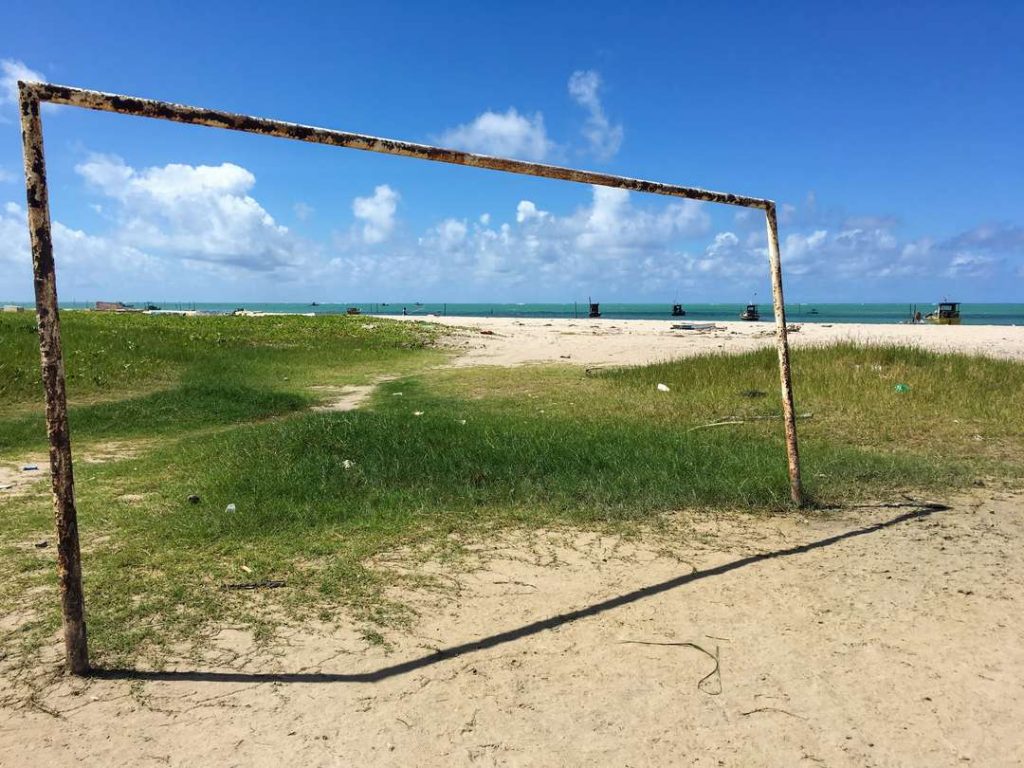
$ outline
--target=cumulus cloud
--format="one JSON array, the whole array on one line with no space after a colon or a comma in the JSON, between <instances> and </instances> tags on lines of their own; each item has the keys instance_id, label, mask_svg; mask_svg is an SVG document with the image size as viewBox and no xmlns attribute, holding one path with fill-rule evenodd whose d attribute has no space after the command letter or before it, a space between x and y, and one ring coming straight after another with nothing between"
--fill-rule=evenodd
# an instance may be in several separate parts
<instances>
[{"instance_id":1,"label":"cumulus cloud","mask_svg":"<svg viewBox=\"0 0 1024 768\"><path fill-rule=\"evenodd\" d=\"M539 210L534 202L527 200L522 200L517 204L516 215L516 221L521 224L534 219L543 219L549 215L547 211Z\"/></svg>"},{"instance_id":2,"label":"cumulus cloud","mask_svg":"<svg viewBox=\"0 0 1024 768\"><path fill-rule=\"evenodd\" d=\"M29 254L29 245L26 212L13 202L7 202L0 214L0 263L6 270L24 266L28 264Z\"/></svg>"},{"instance_id":3,"label":"cumulus cloud","mask_svg":"<svg viewBox=\"0 0 1024 768\"><path fill-rule=\"evenodd\" d=\"M511 107L504 113L485 111L470 122L445 131L438 140L444 145L476 153L538 161L545 159L554 148L553 142L548 138L542 114L538 112L531 117L520 113Z\"/></svg>"},{"instance_id":4,"label":"cumulus cloud","mask_svg":"<svg viewBox=\"0 0 1024 768\"><path fill-rule=\"evenodd\" d=\"M62 288L86 286L90 284L89 275L100 276L108 280L111 275L123 276L144 271L151 277L159 276L163 269L156 259L133 247L68 227L55 220L51 226L55 259L59 281ZM4 277L3 282L11 297L32 295L32 271L26 212L21 206L8 201L0 212L0 272ZM90 283L97 284L94 276Z\"/></svg>"},{"instance_id":5,"label":"cumulus cloud","mask_svg":"<svg viewBox=\"0 0 1024 768\"><path fill-rule=\"evenodd\" d=\"M963 277L974 278L991 276L995 267L999 264L1000 260L994 257L975 253L958 253L952 259L945 273L949 277Z\"/></svg>"},{"instance_id":6,"label":"cumulus cloud","mask_svg":"<svg viewBox=\"0 0 1024 768\"><path fill-rule=\"evenodd\" d=\"M270 271L296 265L302 261L303 245L284 226L277 224L273 218L249 193L255 184L255 176L245 168L227 162L217 166L173 164L136 170L117 156L94 155L74 169L94 190L115 203L113 216L117 226L112 237L126 246L206 264L255 271Z\"/></svg>"},{"instance_id":7,"label":"cumulus cloud","mask_svg":"<svg viewBox=\"0 0 1024 768\"><path fill-rule=\"evenodd\" d=\"M0 63L0 105L17 103L19 98L17 81L32 82L45 82L46 78L40 73L30 68L21 61L12 59L2 59Z\"/></svg>"},{"instance_id":8,"label":"cumulus cloud","mask_svg":"<svg viewBox=\"0 0 1024 768\"><path fill-rule=\"evenodd\" d=\"M1012 261L1024 262L1024 227L1017 225L988 223L979 226L933 245L929 242L930 249L950 258L944 274L949 277L986 278L996 275L1002 266ZM1024 263L1017 274L1024 275Z\"/></svg>"},{"instance_id":9,"label":"cumulus cloud","mask_svg":"<svg viewBox=\"0 0 1024 768\"><path fill-rule=\"evenodd\" d=\"M620 148L624 137L624 129L622 124L612 124L606 114L599 96L602 81L599 74L592 70L573 72L568 82L568 91L573 100L587 111L588 115L582 131L592 153L602 160L607 160L614 156Z\"/></svg>"},{"instance_id":10,"label":"cumulus cloud","mask_svg":"<svg viewBox=\"0 0 1024 768\"><path fill-rule=\"evenodd\" d=\"M975 251L997 254L1024 254L1024 226L1008 224L990 224L981 225L954 237L948 241L948 246L953 249Z\"/></svg>"},{"instance_id":11,"label":"cumulus cloud","mask_svg":"<svg viewBox=\"0 0 1024 768\"><path fill-rule=\"evenodd\" d=\"M882 215L847 216L839 212L816 211L814 199L809 199L806 207L790 206L790 224L781 244L783 266L786 276L823 289L861 284L898 285L900 280L926 284L938 278L993 279L1002 274L1010 275L1024 256L1024 227L1012 224L986 224L944 239L900 237L898 230L900 222L897 217ZM764 236L759 217L734 218L735 223L747 236L733 241L732 233L719 233L703 258L691 263L691 268L723 276L736 273L736 263L749 265L748 275L755 276L763 273L766 256Z\"/></svg>"},{"instance_id":12,"label":"cumulus cloud","mask_svg":"<svg viewBox=\"0 0 1024 768\"><path fill-rule=\"evenodd\" d=\"M434 230L436 237L436 241L443 252L450 252L459 248L466 240L469 229L467 223L464 221L453 219L446 219L436 226Z\"/></svg>"},{"instance_id":13,"label":"cumulus cloud","mask_svg":"<svg viewBox=\"0 0 1024 768\"><path fill-rule=\"evenodd\" d=\"M447 218L432 226L409 247L395 246L386 253L371 257L355 249L339 257L336 265L347 273L370 274L375 270L377 278L393 282L415 276L416 284L511 285L535 283L542 292L561 285L564 291L585 281L604 285L617 280L628 288L641 274L664 281L663 267L677 257L680 242L707 234L710 221L698 202L676 201L652 210L634 206L628 192L594 186L589 202L562 216L543 209L531 200L522 200L516 205L510 222L497 223L494 216L472 220Z\"/></svg>"},{"instance_id":14,"label":"cumulus cloud","mask_svg":"<svg viewBox=\"0 0 1024 768\"><path fill-rule=\"evenodd\" d=\"M362 222L362 241L367 244L374 244L384 242L391 234L395 225L395 215L399 198L399 194L389 186L385 184L376 187L372 196L355 198L352 204L353 215Z\"/></svg>"}]
</instances>

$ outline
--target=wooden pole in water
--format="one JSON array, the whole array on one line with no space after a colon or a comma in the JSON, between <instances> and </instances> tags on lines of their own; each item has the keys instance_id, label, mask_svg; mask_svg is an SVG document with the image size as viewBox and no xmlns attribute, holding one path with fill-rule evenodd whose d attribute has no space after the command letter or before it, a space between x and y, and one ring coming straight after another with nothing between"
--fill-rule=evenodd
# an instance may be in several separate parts
<instances>
[{"instance_id":1,"label":"wooden pole in water","mask_svg":"<svg viewBox=\"0 0 1024 768\"><path fill-rule=\"evenodd\" d=\"M46 401L46 417L57 539L57 564L67 665L71 674L84 675L89 669L78 532L60 329L39 99L25 84L19 83L19 100L26 181L27 210L34 275L34 283L42 372Z\"/></svg>"},{"instance_id":2,"label":"wooden pole in water","mask_svg":"<svg viewBox=\"0 0 1024 768\"><path fill-rule=\"evenodd\" d=\"M773 297L781 387L791 498L794 504L801 505L803 500L791 375L790 359L784 302L780 252L775 204L771 203L766 209L766 218Z\"/></svg>"}]
</instances>

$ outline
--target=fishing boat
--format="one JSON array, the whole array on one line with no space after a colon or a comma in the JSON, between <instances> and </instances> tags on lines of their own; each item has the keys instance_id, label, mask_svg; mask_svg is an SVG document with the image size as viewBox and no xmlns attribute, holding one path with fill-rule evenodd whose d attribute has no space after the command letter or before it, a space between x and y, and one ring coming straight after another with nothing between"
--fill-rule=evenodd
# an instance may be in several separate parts
<instances>
[{"instance_id":1,"label":"fishing boat","mask_svg":"<svg viewBox=\"0 0 1024 768\"><path fill-rule=\"evenodd\" d=\"M676 317L681 317L686 315L685 310L681 304L676 303L672 305L671 316Z\"/></svg>"},{"instance_id":2,"label":"fishing boat","mask_svg":"<svg viewBox=\"0 0 1024 768\"><path fill-rule=\"evenodd\" d=\"M936 310L926 315L925 321L932 324L947 325L957 325L961 324L960 306L958 302L941 302Z\"/></svg>"},{"instance_id":3,"label":"fishing boat","mask_svg":"<svg viewBox=\"0 0 1024 768\"><path fill-rule=\"evenodd\" d=\"M757 304L748 304L744 310L739 316L741 320L748 321L759 321L760 319L759 310Z\"/></svg>"}]
</instances>

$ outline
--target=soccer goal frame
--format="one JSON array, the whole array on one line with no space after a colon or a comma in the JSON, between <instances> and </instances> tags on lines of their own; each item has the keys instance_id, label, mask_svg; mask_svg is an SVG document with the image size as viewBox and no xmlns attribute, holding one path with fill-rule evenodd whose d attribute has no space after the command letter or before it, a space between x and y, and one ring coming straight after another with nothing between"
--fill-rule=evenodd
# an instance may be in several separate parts
<instances>
[{"instance_id":1,"label":"soccer goal frame","mask_svg":"<svg viewBox=\"0 0 1024 768\"><path fill-rule=\"evenodd\" d=\"M776 211L773 200L738 195L570 168L471 153L456 150L221 111L45 83L18 82L27 199L27 217L30 236L42 374L46 404L46 418L57 540L57 565L67 666L72 674L85 675L89 670L80 552L55 269L40 111L42 102L204 126L511 173L762 210L765 214L791 499L796 506L803 503Z\"/></svg>"}]
</instances>

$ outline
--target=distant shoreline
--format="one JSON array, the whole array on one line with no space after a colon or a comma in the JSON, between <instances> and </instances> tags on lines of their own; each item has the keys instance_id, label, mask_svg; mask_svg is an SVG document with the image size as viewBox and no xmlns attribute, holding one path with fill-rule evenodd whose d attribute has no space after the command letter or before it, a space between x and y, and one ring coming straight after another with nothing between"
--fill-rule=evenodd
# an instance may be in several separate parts
<instances>
[{"instance_id":1,"label":"distant shoreline","mask_svg":"<svg viewBox=\"0 0 1024 768\"><path fill-rule=\"evenodd\" d=\"M451 317L428 319L453 328L449 343L461 353L454 361L455 366L491 365L508 366L537 363L552 363L564 365L640 365L716 352L737 353L772 346L775 342L775 323L734 321L710 323L681 321L672 323L661 320L479 318ZM789 321L794 331L788 336L793 347L816 346L847 342L862 344L910 346L941 353L965 353L1024 362L1024 326L948 326L921 324L867 324L807 323ZM405 318L413 322L421 318Z\"/></svg>"},{"instance_id":2,"label":"distant shoreline","mask_svg":"<svg viewBox=\"0 0 1024 768\"><path fill-rule=\"evenodd\" d=\"M359 314L396 317L411 316L426 319L436 317L534 319L589 319L588 303L445 303L385 302L356 303L214 302L160 302L136 301L124 303L136 310L155 305L163 312L195 312L199 314L230 314L238 310L259 314L332 315L346 314L350 308L358 308ZM935 307L935 303L794 303L786 306L787 318L790 322L882 325L908 323L913 308L925 315ZM609 302L600 304L601 318L605 320L665 320L695 322L729 322L737 319L745 303L683 304L684 316L672 316L672 303L631 303ZM1024 304L1002 303L963 303L961 309L963 324L973 326L1024 326ZM61 308L67 310L92 309L96 302L63 302ZM762 322L772 321L771 301L759 301ZM30 311L34 306L29 302L0 302L0 305L16 305Z\"/></svg>"}]
</instances>

